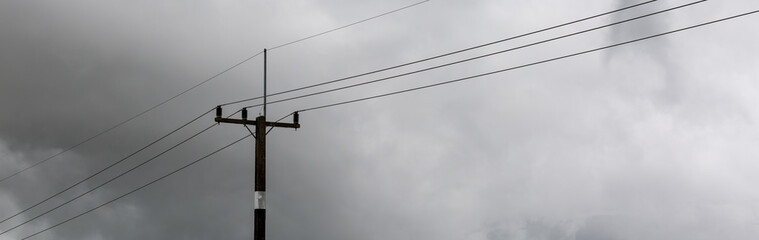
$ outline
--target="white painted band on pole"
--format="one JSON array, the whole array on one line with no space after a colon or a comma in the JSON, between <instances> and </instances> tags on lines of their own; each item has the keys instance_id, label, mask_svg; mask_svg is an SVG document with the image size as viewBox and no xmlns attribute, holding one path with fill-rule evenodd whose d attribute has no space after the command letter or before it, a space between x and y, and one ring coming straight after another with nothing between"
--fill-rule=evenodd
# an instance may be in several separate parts
<instances>
[{"instance_id":1,"label":"white painted band on pole","mask_svg":"<svg viewBox=\"0 0 759 240\"><path fill-rule=\"evenodd\" d=\"M254 196L254 209L264 209L266 208L265 203L265 191L255 191Z\"/></svg>"}]
</instances>

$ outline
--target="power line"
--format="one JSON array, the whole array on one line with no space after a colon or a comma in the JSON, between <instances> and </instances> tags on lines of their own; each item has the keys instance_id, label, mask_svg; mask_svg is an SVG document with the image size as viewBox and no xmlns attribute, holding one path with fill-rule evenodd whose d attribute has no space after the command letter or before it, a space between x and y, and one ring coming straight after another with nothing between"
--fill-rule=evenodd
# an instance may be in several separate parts
<instances>
[{"instance_id":1,"label":"power line","mask_svg":"<svg viewBox=\"0 0 759 240\"><path fill-rule=\"evenodd\" d=\"M57 209L91 192L140 167L181 145L211 128L217 125L212 125L175 145L153 157L137 165L99 185L59 205L22 223L15 226L0 233L2 235L31 221ZM100 173L132 156L172 134L209 113L215 109L213 109L204 113L178 128L139 150L105 168L83 180L63 190L32 206L25 209L18 213L3 220L4 222L49 200L78 185ZM229 117L241 111L239 110L229 115Z\"/></svg>"},{"instance_id":2,"label":"power line","mask_svg":"<svg viewBox=\"0 0 759 240\"><path fill-rule=\"evenodd\" d=\"M431 0L426 0L419 2L390 11L368 18L346 25L316 34L303 38L286 43L270 48L268 50L272 50L293 44L310 39L316 37L336 31L346 28L384 16L400 11L422 4L427 2Z\"/></svg>"},{"instance_id":3,"label":"power line","mask_svg":"<svg viewBox=\"0 0 759 240\"><path fill-rule=\"evenodd\" d=\"M166 174L143 185L133 190L119 196L113 199L72 217L65 220L42 230L41 230L21 239L28 239L39 234L61 225L95 210L140 190L165 178L176 173L209 157L239 142L251 136L252 135L247 135L221 148L206 155L205 156L187 164L180 168Z\"/></svg>"},{"instance_id":4,"label":"power line","mask_svg":"<svg viewBox=\"0 0 759 240\"><path fill-rule=\"evenodd\" d=\"M446 53L418 60L380 69L333 80L288 90L266 95L269 96L274 96L283 94L307 89L343 81L382 72L394 69L440 58L468 51L508 41L536 34L585 21L593 19L615 13L637 7L657 1L658 0L652 0L645 2L617 9L576 20L556 25L531 32L518 35L483 44L467 48ZM259 96L257 97L249 98L222 104L219 106L224 106L260 99L264 96Z\"/></svg>"},{"instance_id":5,"label":"power line","mask_svg":"<svg viewBox=\"0 0 759 240\"><path fill-rule=\"evenodd\" d=\"M268 104L273 104L318 95L356 87L384 81L410 75L450 66L483 58L492 56L517 50L542 44L559 40L573 36L598 30L609 27L652 16L686 7L705 2L706 0L701 0L689 3L666 9L643 15L588 29L536 42L491 53L452 62L422 69L373 80L321 91L268 102ZM257 105L247 106L246 108L261 106L263 104L255 104Z\"/></svg>"},{"instance_id":6,"label":"power line","mask_svg":"<svg viewBox=\"0 0 759 240\"><path fill-rule=\"evenodd\" d=\"M145 114L202 85L249 61L263 53L263 50L235 64L199 83L141 112L111 127L92 136L69 147L47 158L37 162L0 179L0 183L17 175L52 159L62 154L74 149L131 121ZM346 28L384 16L428 2L429 0L419 2L365 19L326 31L290 42L276 46L270 49L274 49L283 47L300 42L336 31Z\"/></svg>"},{"instance_id":7,"label":"power line","mask_svg":"<svg viewBox=\"0 0 759 240\"><path fill-rule=\"evenodd\" d=\"M303 112L320 109L357 102L384 97L423 89L447 84L486 76L527 67L546 63L590 53L616 47L633 43L659 37L696 28L721 22L757 13L759 10L748 12L720 19L691 26L657 34L632 40L583 51L558 57L522 65L490 72L471 76L448 81L427 85L394 92L341 102L314 107L299 110L296 112Z\"/></svg>"},{"instance_id":8,"label":"power line","mask_svg":"<svg viewBox=\"0 0 759 240\"><path fill-rule=\"evenodd\" d=\"M143 147L121 159L94 173L70 186L40 201L0 221L0 224L5 222L33 208L38 206L43 203L58 196L63 193L81 184L111 168L120 163L130 158L140 152L144 150L183 128L196 121L200 118L204 116L213 111L212 109L196 117L190 121L184 124Z\"/></svg>"},{"instance_id":9,"label":"power line","mask_svg":"<svg viewBox=\"0 0 759 240\"><path fill-rule=\"evenodd\" d=\"M40 214L10 228L0 233L2 235L32 221L65 205L76 200L89 193L121 177L146 164L168 152L194 138L210 129L217 125L212 123L212 125L189 137L175 145L153 157L139 164L116 176L111 178L108 180L83 193L82 193L71 199L58 205Z\"/></svg>"}]
</instances>

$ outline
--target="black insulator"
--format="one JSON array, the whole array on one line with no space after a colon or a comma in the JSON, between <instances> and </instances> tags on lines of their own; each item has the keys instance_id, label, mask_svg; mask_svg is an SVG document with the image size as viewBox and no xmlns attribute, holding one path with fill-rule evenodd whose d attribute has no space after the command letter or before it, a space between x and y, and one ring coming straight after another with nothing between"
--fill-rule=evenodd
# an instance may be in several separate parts
<instances>
[{"instance_id":1,"label":"black insulator","mask_svg":"<svg viewBox=\"0 0 759 240\"><path fill-rule=\"evenodd\" d=\"M242 119L247 119L248 114L247 109L248 108L243 108L242 111Z\"/></svg>"},{"instance_id":2,"label":"black insulator","mask_svg":"<svg viewBox=\"0 0 759 240\"><path fill-rule=\"evenodd\" d=\"M216 117L221 117L222 113L222 109L221 106L217 106L216 109Z\"/></svg>"},{"instance_id":3,"label":"black insulator","mask_svg":"<svg viewBox=\"0 0 759 240\"><path fill-rule=\"evenodd\" d=\"M293 120L295 124L299 123L299 114L298 112L294 112L293 119Z\"/></svg>"}]
</instances>

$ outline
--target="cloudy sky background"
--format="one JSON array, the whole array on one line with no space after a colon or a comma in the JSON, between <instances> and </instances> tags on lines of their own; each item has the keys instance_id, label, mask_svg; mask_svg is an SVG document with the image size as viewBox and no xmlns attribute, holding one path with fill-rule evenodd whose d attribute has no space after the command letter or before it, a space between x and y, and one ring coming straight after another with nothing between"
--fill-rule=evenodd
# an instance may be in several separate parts
<instances>
[{"instance_id":1,"label":"cloudy sky background","mask_svg":"<svg viewBox=\"0 0 759 240\"><path fill-rule=\"evenodd\" d=\"M381 99L301 113L301 130L275 129L268 137L267 236L271 239L573 239L754 239L759 237L759 105L759 32L755 31L759 16L751 16L605 51L477 79ZM414 3L410 1L11 1L0 1L0 159L0 176L7 175L69 147L163 101L262 50ZM369 71L508 37L633 4L633 1L562 1L432 0L416 7L312 39L269 51L269 92L276 92ZM249 139L177 174L82 217L40 235L34 239L252 239L253 140ZM11 215L118 160L218 104L261 95L263 58L259 57L109 133L0 184L0 218ZM710 1L678 11L535 47L373 85L269 106L270 121L296 110L458 78L559 56L758 9L759 2L748 0ZM220 125L143 167L77 201L5 235L1 239L19 239L111 199L198 158L248 133L239 125ZM447 58L350 81L359 82L513 47L686 3L680 0L662 0L633 10ZM0 225L3 231L112 177L212 124L211 115L56 199ZM246 104L225 107L227 114Z\"/></svg>"}]
</instances>

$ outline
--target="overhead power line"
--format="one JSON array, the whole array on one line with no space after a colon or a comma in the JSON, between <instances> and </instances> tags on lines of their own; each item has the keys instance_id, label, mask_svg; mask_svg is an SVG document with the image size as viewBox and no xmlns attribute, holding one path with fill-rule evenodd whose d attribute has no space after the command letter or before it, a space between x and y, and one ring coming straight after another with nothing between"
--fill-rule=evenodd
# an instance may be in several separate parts
<instances>
[{"instance_id":1,"label":"overhead power line","mask_svg":"<svg viewBox=\"0 0 759 240\"><path fill-rule=\"evenodd\" d=\"M0 233L2 235L38 218L63 206L111 182L136 169L159 157L199 135L217 125L215 124L206 128L186 139L176 144L168 149L149 159L139 164L95 187L65 202L26 221ZM80 184L113 166L123 161L172 134L209 113L214 110L213 109L204 113L178 128L146 146L124 158L95 173L75 184L43 200L32 206L25 209L18 213L3 220L3 222L8 220L45 202ZM231 116L241 111L239 110L229 115Z\"/></svg>"},{"instance_id":2,"label":"overhead power line","mask_svg":"<svg viewBox=\"0 0 759 240\"><path fill-rule=\"evenodd\" d=\"M39 234L66 223L93 211L106 205L116 201L124 197L140 190L159 181L164 179L201 161L231 146L251 136L252 135L247 135L233 142L198 159L185 165L180 168L168 173L145 184L133 190L123 194L115 198L79 214L62 221L56 224L34 233L30 235L21 239L28 239L33 237Z\"/></svg>"},{"instance_id":3,"label":"overhead power line","mask_svg":"<svg viewBox=\"0 0 759 240\"><path fill-rule=\"evenodd\" d=\"M157 158L181 145L203 133L217 125L214 124L176 144L168 149L151 158L146 160L141 163L114 177L94 187L83 193L79 194L75 197L69 200L62 203L58 204L54 207L35 216L0 233L2 235L11 231L19 227L43 216L59 208L80 198L85 195L90 193L103 186L119 178L148 163Z\"/></svg>"},{"instance_id":4,"label":"overhead power line","mask_svg":"<svg viewBox=\"0 0 759 240\"><path fill-rule=\"evenodd\" d=\"M95 187L65 202L60 204L55 207L44 212L26 221L0 233L2 235L10 231L36 219L65 205L76 200L81 197L115 180L159 157L199 135L217 125L215 124L208 127L178 143L168 149L149 159L106 181ZM82 183L86 181L123 161L140 152L152 145L183 128L214 110L212 109L191 120L191 121L174 130L155 141L122 159L95 173L73 185L19 212L3 220L4 222L45 202ZM241 111L239 110L229 115L231 116Z\"/></svg>"},{"instance_id":5,"label":"overhead power line","mask_svg":"<svg viewBox=\"0 0 759 240\"><path fill-rule=\"evenodd\" d=\"M268 94L267 97L275 96L288 93L312 88L339 82L386 71L412 65L432 60L465 52L496 44L536 34L589 20L626 10L637 7L657 1L657 0L648 1L602 13L576 20L560 24L534 31L510 37L487 43L467 48L446 53L430 57L409 62L393 66L367 72L320 83L297 88L271 94ZM230 105L255 100L262 99L263 95L257 97L249 98L222 104L220 106Z\"/></svg>"},{"instance_id":6,"label":"overhead power line","mask_svg":"<svg viewBox=\"0 0 759 240\"><path fill-rule=\"evenodd\" d=\"M756 14L759 10L756 10L728 17L691 26L665 32L631 40L614 44L588 50L553 58L513 67L490 72L471 76L452 80L428 85L373 96L335 103L303 109L295 112L303 112L337 106L357 102L384 97L419 90L453 83L472 79L518 69L546 63L568 58L586 54L633 43L667 35L676 33L701 27L729 20L754 14Z\"/></svg>"},{"instance_id":7,"label":"overhead power line","mask_svg":"<svg viewBox=\"0 0 759 240\"><path fill-rule=\"evenodd\" d=\"M81 197L115 180L140 167L150 162L164 154L185 143L216 125L215 124L208 127L164 151L153 157L144 161L141 163L114 177L113 177L97 186L63 203L59 204L55 207L44 212L15 226L0 233L2 235L10 231L36 219L65 205L76 200ZM180 127L165 135L137 151L97 172L69 187L13 215L4 219L1 223L21 214L59 195L88 180L112 167L138 153L150 146L165 138L183 128L214 110L212 109L191 120ZM229 115L231 116L241 111L239 110Z\"/></svg>"},{"instance_id":8,"label":"overhead power line","mask_svg":"<svg viewBox=\"0 0 759 240\"><path fill-rule=\"evenodd\" d=\"M0 224L5 222L27 211L36 207L45 202L50 200L71 189L81 184L102 173L124 161L139 153L169 136L175 133L181 129L196 121L202 117L213 111L212 109L196 117L190 121L186 123L166 134L162 136L154 141L135 151L123 158L117 161L110 164L104 168L75 183L64 189L42 200L37 202L26 208L0 221Z\"/></svg>"},{"instance_id":9,"label":"overhead power line","mask_svg":"<svg viewBox=\"0 0 759 240\"><path fill-rule=\"evenodd\" d=\"M431 1L429 0L425 0L390 11L368 18L358 21L354 22L350 24L339 27L326 31L306 37L286 43L269 48L269 50L273 50L279 48L293 44L313 38L326 34L346 28L362 23L378 18L397 12L419 5Z\"/></svg>"},{"instance_id":10,"label":"overhead power line","mask_svg":"<svg viewBox=\"0 0 759 240\"><path fill-rule=\"evenodd\" d=\"M272 104L294 100L323 94L351 88L389 80L441 68L450 66L475 60L509 52L542 44L559 40L570 37L606 28L652 16L672 11L704 2L708 0L701 0L689 3L666 9L643 15L599 26L544 40L523 45L482 55L435 66L413 71L364 82L354 84L307 94L292 97L269 102L267 104ZM255 105L247 106L246 108L262 106L264 104L257 104Z\"/></svg>"},{"instance_id":11,"label":"overhead power line","mask_svg":"<svg viewBox=\"0 0 759 240\"><path fill-rule=\"evenodd\" d=\"M60 155L70 151L103 135L165 104L188 92L193 90L202 85L210 81L215 79L260 55L264 52L260 51L245 59L236 63L220 72L177 94L141 112L111 127L81 141L49 157L34 163L0 179L0 183L1 183L17 175L37 166L55 158ZM375 19L416 6L431 0L425 0L390 11L365 19L358 21L300 39L278 45L270 49L280 48L317 37Z\"/></svg>"}]
</instances>

